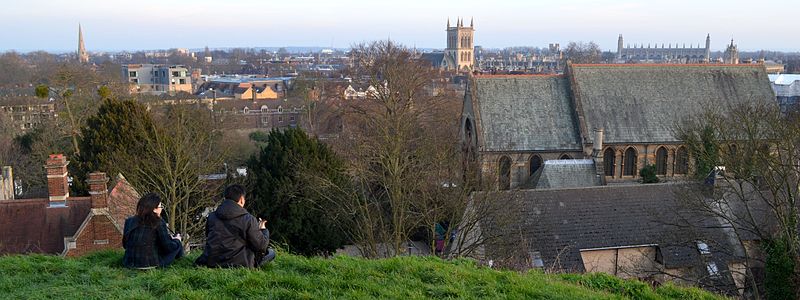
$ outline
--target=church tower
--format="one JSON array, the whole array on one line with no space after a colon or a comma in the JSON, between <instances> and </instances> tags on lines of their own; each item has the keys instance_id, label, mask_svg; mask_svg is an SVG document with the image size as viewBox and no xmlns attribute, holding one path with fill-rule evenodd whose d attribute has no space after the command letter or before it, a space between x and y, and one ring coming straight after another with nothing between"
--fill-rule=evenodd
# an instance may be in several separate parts
<instances>
[{"instance_id":1,"label":"church tower","mask_svg":"<svg viewBox=\"0 0 800 300\"><path fill-rule=\"evenodd\" d=\"M734 40L732 39L731 38L731 43L727 47L727 48L724 53L724 62L728 64L739 64L739 58L738 47L734 44Z\"/></svg>"},{"instance_id":2,"label":"church tower","mask_svg":"<svg viewBox=\"0 0 800 300\"><path fill-rule=\"evenodd\" d=\"M619 34L618 41L618 45L617 50L616 59L619 60L622 58L623 44L623 38L622 34Z\"/></svg>"},{"instance_id":3,"label":"church tower","mask_svg":"<svg viewBox=\"0 0 800 300\"><path fill-rule=\"evenodd\" d=\"M78 59L80 63L88 63L89 59L89 56L85 49L81 26L79 25L78 48L77 53Z\"/></svg>"},{"instance_id":4,"label":"church tower","mask_svg":"<svg viewBox=\"0 0 800 300\"><path fill-rule=\"evenodd\" d=\"M474 57L473 52L474 48L473 41L474 31L473 20L470 21L470 25L468 27L463 25L463 20L459 18L455 27L450 27L450 22L448 17L447 26L447 47L445 51L448 70L468 71L472 71L474 67Z\"/></svg>"}]
</instances>

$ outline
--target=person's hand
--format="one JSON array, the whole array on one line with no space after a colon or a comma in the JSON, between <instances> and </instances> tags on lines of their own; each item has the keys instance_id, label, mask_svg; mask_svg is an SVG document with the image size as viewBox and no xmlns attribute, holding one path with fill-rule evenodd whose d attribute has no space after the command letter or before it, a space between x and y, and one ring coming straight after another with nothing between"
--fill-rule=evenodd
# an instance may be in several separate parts
<instances>
[{"instance_id":1,"label":"person's hand","mask_svg":"<svg viewBox=\"0 0 800 300\"><path fill-rule=\"evenodd\" d=\"M267 221L260 218L258 219L259 223L259 229L264 230L262 229L266 229L266 225Z\"/></svg>"},{"instance_id":2,"label":"person's hand","mask_svg":"<svg viewBox=\"0 0 800 300\"><path fill-rule=\"evenodd\" d=\"M178 233L176 234L172 237L174 240L182 241L182 237L181 237L180 233Z\"/></svg>"}]
</instances>

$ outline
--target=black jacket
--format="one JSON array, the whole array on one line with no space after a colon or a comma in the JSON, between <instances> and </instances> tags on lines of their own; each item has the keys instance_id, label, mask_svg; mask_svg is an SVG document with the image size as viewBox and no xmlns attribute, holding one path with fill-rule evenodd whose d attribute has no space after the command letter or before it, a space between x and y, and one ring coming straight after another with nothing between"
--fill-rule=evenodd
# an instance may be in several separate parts
<instances>
[{"instance_id":1,"label":"black jacket","mask_svg":"<svg viewBox=\"0 0 800 300\"><path fill-rule=\"evenodd\" d=\"M164 256L176 250L182 246L179 241L172 239L167 230L166 224L162 219L156 227L147 226L141 223L141 219L137 216L133 216L126 219L124 227L123 241L123 245L125 252L123 259L123 265L130 268L143 268L160 266L160 257Z\"/></svg>"},{"instance_id":2,"label":"black jacket","mask_svg":"<svg viewBox=\"0 0 800 300\"><path fill-rule=\"evenodd\" d=\"M208 216L206 227L206 242L203 254L196 260L196 264L212 267L256 267L256 258L261 258L267 251L269 240L269 234L267 230L259 230L258 220L235 202L227 199L215 211Z\"/></svg>"}]
</instances>

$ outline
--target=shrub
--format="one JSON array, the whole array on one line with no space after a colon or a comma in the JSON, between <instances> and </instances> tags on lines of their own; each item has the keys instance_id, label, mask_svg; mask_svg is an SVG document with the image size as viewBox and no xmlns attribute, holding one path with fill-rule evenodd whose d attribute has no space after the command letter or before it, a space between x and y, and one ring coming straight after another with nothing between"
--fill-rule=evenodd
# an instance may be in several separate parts
<instances>
[{"instance_id":1,"label":"shrub","mask_svg":"<svg viewBox=\"0 0 800 300\"><path fill-rule=\"evenodd\" d=\"M642 183L655 183L659 182L659 178L656 175L656 169L655 165L648 165L641 169L640 174L642 178Z\"/></svg>"}]
</instances>

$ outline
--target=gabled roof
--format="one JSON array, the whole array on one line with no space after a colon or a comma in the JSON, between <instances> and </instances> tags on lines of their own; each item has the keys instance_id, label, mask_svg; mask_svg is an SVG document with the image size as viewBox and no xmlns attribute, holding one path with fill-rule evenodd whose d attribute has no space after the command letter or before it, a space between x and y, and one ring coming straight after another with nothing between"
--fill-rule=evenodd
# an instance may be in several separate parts
<instances>
[{"instance_id":1,"label":"gabled roof","mask_svg":"<svg viewBox=\"0 0 800 300\"><path fill-rule=\"evenodd\" d=\"M673 133L673 128L684 118L702 110L709 105L728 106L738 103L759 101L774 104L775 96L772 90L764 67L760 65L666 64L613 64L607 65L573 64L569 70L572 80L572 90L576 102L581 104L582 108L581 114L585 117L585 133L595 128L604 128L604 143L653 143L678 142ZM585 137L590 144L594 137L590 134Z\"/></svg>"},{"instance_id":2,"label":"gabled roof","mask_svg":"<svg viewBox=\"0 0 800 300\"><path fill-rule=\"evenodd\" d=\"M581 146L570 102L568 81L562 76L537 76L478 76L473 80L474 104L478 120L479 138L485 151L521 151L544 150L580 150Z\"/></svg>"},{"instance_id":3,"label":"gabled roof","mask_svg":"<svg viewBox=\"0 0 800 300\"><path fill-rule=\"evenodd\" d=\"M680 268L697 266L701 258L696 245L697 240L709 241L714 260L729 260L737 248L732 245L724 227L719 221L701 214L681 204L681 195L696 185L666 183L589 187L583 188L531 190L492 192L497 196L513 197L518 207L502 211L498 216L512 225L496 226L500 222L485 223L485 229L497 234L499 230L517 236L522 235L529 251L539 251L546 266L568 271L585 271L580 253L582 249L610 248L643 245L656 245L661 251L665 268ZM501 248L488 245L487 251L491 257L493 248ZM728 263L718 264L721 268ZM686 227L688 223L696 226ZM712 244L713 240L721 243Z\"/></svg>"},{"instance_id":4,"label":"gabled roof","mask_svg":"<svg viewBox=\"0 0 800 300\"><path fill-rule=\"evenodd\" d=\"M48 208L49 202L48 198L16 200L9 200L0 202L0 245L0 254L26 253L60 254L64 248L64 237L73 235L87 217L91 208L90 197L69 197L66 207L58 207Z\"/></svg>"}]
</instances>

